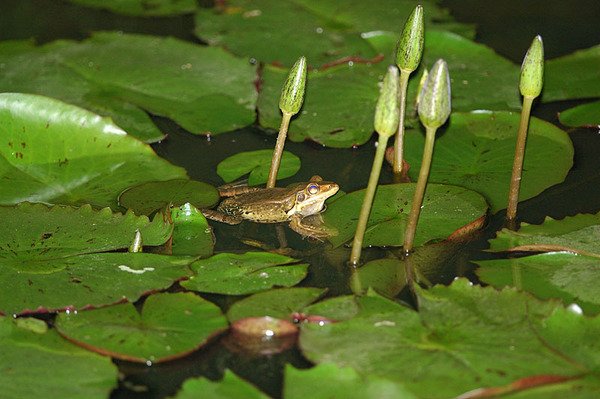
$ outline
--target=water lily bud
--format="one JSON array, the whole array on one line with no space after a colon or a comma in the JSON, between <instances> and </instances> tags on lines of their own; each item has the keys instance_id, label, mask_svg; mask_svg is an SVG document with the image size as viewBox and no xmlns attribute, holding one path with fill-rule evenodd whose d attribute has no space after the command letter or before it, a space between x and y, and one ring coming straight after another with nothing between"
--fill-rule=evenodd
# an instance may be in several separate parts
<instances>
[{"instance_id":1,"label":"water lily bud","mask_svg":"<svg viewBox=\"0 0 600 399\"><path fill-rule=\"evenodd\" d=\"M522 95L527 97L536 98L541 92L543 84L544 64L544 52L542 38L538 35L534 39L524 58L521 69L520 83L519 87Z\"/></svg>"},{"instance_id":2,"label":"water lily bud","mask_svg":"<svg viewBox=\"0 0 600 399\"><path fill-rule=\"evenodd\" d=\"M139 229L136 229L134 239L132 243L129 248L129 252L135 253L140 252L143 250L142 237L140 232Z\"/></svg>"},{"instance_id":3,"label":"water lily bud","mask_svg":"<svg viewBox=\"0 0 600 399\"><path fill-rule=\"evenodd\" d=\"M420 62L423 50L424 34L423 9L421 5L417 5L415 9L411 14L407 20L397 46L396 59L396 63L402 72L411 73L417 68Z\"/></svg>"},{"instance_id":4,"label":"water lily bud","mask_svg":"<svg viewBox=\"0 0 600 399\"><path fill-rule=\"evenodd\" d=\"M394 66L389 66L386 74L378 101L376 106L374 124L375 129L380 135L389 137L394 135L398 128L399 121L398 98L398 84L399 76L398 69Z\"/></svg>"},{"instance_id":5,"label":"water lily bud","mask_svg":"<svg viewBox=\"0 0 600 399\"><path fill-rule=\"evenodd\" d=\"M420 94L420 100L418 106L418 111L421 122L428 128L437 128L444 124L449 116L451 111L451 92L450 79L447 64L443 59L439 59L431 69Z\"/></svg>"},{"instance_id":6,"label":"water lily bud","mask_svg":"<svg viewBox=\"0 0 600 399\"><path fill-rule=\"evenodd\" d=\"M418 103L419 105L422 90L428 77L428 73L427 69L424 68L420 79L419 82L417 94L415 101L415 109L418 108Z\"/></svg>"},{"instance_id":7,"label":"water lily bud","mask_svg":"<svg viewBox=\"0 0 600 399\"><path fill-rule=\"evenodd\" d=\"M307 72L306 59L303 55L294 65L291 69L282 90L279 105L282 112L294 115L299 112L303 102Z\"/></svg>"}]
</instances>

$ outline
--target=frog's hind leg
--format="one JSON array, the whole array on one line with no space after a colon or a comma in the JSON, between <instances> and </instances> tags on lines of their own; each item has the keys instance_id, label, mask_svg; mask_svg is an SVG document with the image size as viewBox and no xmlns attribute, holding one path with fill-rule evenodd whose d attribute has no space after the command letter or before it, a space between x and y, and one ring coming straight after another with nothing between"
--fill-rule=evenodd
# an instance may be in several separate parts
<instances>
[{"instance_id":1,"label":"frog's hind leg","mask_svg":"<svg viewBox=\"0 0 600 399\"><path fill-rule=\"evenodd\" d=\"M235 225L241 223L243 219L239 217L228 215L218 211L209 209L203 209L202 212L204 216L208 219L228 224Z\"/></svg>"}]
</instances>

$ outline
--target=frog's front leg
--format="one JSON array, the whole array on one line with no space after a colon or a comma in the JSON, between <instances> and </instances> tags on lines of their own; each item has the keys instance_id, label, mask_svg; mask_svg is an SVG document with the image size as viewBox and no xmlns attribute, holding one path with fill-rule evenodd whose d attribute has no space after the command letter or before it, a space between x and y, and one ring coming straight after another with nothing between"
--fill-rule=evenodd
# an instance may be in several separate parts
<instances>
[{"instance_id":1,"label":"frog's front leg","mask_svg":"<svg viewBox=\"0 0 600 399\"><path fill-rule=\"evenodd\" d=\"M228 224L235 225L241 223L243 219L241 217L229 215L216 210L208 209L203 209L202 212L204 216L208 219Z\"/></svg>"},{"instance_id":2,"label":"frog's front leg","mask_svg":"<svg viewBox=\"0 0 600 399\"><path fill-rule=\"evenodd\" d=\"M321 241L329 237L337 235L337 230L325 227L321 215L314 215L306 217L296 214L291 217L289 225L292 230L304 237L312 238Z\"/></svg>"}]
</instances>

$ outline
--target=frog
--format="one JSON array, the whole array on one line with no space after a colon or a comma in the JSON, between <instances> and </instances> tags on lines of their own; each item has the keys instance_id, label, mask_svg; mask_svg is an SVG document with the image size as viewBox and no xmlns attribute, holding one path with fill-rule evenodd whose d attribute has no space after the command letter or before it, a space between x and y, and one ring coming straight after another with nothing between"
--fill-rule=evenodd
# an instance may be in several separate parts
<instances>
[{"instance_id":1,"label":"frog","mask_svg":"<svg viewBox=\"0 0 600 399\"><path fill-rule=\"evenodd\" d=\"M325 181L319 176L314 176L307 182L296 183L286 187L265 188L244 186L231 189L225 187L218 190L223 199L215 210L205 209L201 211L209 219L229 224L238 224L245 220L260 223L277 223L288 222L291 229L304 237L314 238L319 240L331 236L332 232L315 225L304 222L305 218L324 212L326 200L338 192L339 188L338 184L329 181Z\"/></svg>"}]
</instances>

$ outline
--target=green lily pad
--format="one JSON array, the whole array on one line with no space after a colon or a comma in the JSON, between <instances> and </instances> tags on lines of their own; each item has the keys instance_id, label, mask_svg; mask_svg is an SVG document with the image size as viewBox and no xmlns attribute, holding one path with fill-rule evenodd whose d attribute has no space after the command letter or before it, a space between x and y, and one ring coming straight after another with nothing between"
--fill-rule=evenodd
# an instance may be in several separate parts
<instances>
[{"instance_id":1,"label":"green lily pad","mask_svg":"<svg viewBox=\"0 0 600 399\"><path fill-rule=\"evenodd\" d=\"M0 84L0 91L31 92L55 97L112 117L118 125L130 133L147 141L155 141L163 137L162 133L156 135L157 129L150 135L140 129L152 125L142 109L150 113L170 118L192 133L201 134L217 134L246 126L254 123L256 94L254 86L256 68L218 48L205 47L170 38L106 32L96 34L88 40L81 42L60 41L18 52L9 49L6 53L0 53L0 61L3 65L3 78Z\"/></svg>"},{"instance_id":2,"label":"green lily pad","mask_svg":"<svg viewBox=\"0 0 600 399\"><path fill-rule=\"evenodd\" d=\"M189 203L187 203L179 207L171 209L171 216L174 226L172 241L172 251L173 255L189 255L204 258L212 256L214 247L214 236L211 228L202 212Z\"/></svg>"},{"instance_id":3,"label":"green lily pad","mask_svg":"<svg viewBox=\"0 0 600 399\"><path fill-rule=\"evenodd\" d=\"M435 147L429 178L430 182L459 185L476 191L484 195L494 213L506 207L517 132L520 118L519 114L508 112L473 112L451 114L449 127L436 138ZM567 134L550 123L531 117L529 128L519 199L522 201L535 196L552 185L562 182L573 164L573 146ZM417 131L410 131L405 134L405 156L411 167L409 173L412 179L416 179L420 168L424 143L424 135Z\"/></svg>"},{"instance_id":4,"label":"green lily pad","mask_svg":"<svg viewBox=\"0 0 600 399\"><path fill-rule=\"evenodd\" d=\"M191 378L186 380L183 384L179 392L172 399L196 399L200 397L207 399L237 399L241 398L250 399L266 399L269 397L252 385L239 377L229 370L225 370L222 381L211 381L205 378Z\"/></svg>"},{"instance_id":5,"label":"green lily pad","mask_svg":"<svg viewBox=\"0 0 600 399\"><path fill-rule=\"evenodd\" d=\"M306 287L298 287L296 288L282 288L258 293L238 301L231 306L227 312L227 316L230 322L249 317L259 317L268 316L281 319L289 319L294 312L298 312L315 301L326 292L326 289Z\"/></svg>"},{"instance_id":6,"label":"green lily pad","mask_svg":"<svg viewBox=\"0 0 600 399\"><path fill-rule=\"evenodd\" d=\"M109 120L74 106L41 96L23 94L3 93L0 97L0 135L3 139L0 151L0 205L13 204L24 201L75 204L89 203L97 207L116 206L116 196L127 187L147 181L184 178L185 171L156 156L150 147L129 136Z\"/></svg>"},{"instance_id":7,"label":"green lily pad","mask_svg":"<svg viewBox=\"0 0 600 399\"><path fill-rule=\"evenodd\" d=\"M285 366L284 398L289 399L301 399L309 397L317 399L344 398L355 399L370 398L389 398L412 399L418 398L401 384L384 378L369 375L363 376L350 367L341 367L335 364L324 363L307 370L297 369L290 365Z\"/></svg>"},{"instance_id":8,"label":"green lily pad","mask_svg":"<svg viewBox=\"0 0 600 399\"><path fill-rule=\"evenodd\" d=\"M298 283L307 275L308 264L297 264L295 259L282 255L260 252L248 252L244 254L221 253L206 259L198 260L191 265L192 270L197 273L188 280L181 283L183 287L195 291L233 295L244 295L267 290L276 286L290 287Z\"/></svg>"},{"instance_id":9,"label":"green lily pad","mask_svg":"<svg viewBox=\"0 0 600 399\"><path fill-rule=\"evenodd\" d=\"M309 315L324 317L328 319L337 321L350 319L359 313L360 309L357 301L357 297L352 295L347 295L338 297L328 298L327 300L314 303L306 307L302 311L304 314Z\"/></svg>"},{"instance_id":10,"label":"green lily pad","mask_svg":"<svg viewBox=\"0 0 600 399\"><path fill-rule=\"evenodd\" d=\"M225 159L218 164L217 169L217 174L227 183L231 182L249 173L248 181L248 185L252 186L266 183L268 179L268 175L270 170L273 150L258 150L238 153ZM300 168L301 164L300 159L292 153L285 151L282 154L280 167L277 174L277 179L283 179L295 175Z\"/></svg>"},{"instance_id":11,"label":"green lily pad","mask_svg":"<svg viewBox=\"0 0 600 399\"><path fill-rule=\"evenodd\" d=\"M134 16L170 16L191 13L196 9L197 5L196 0L105 0L68 0L76 4L94 8L98 8L107 9L113 12L125 15Z\"/></svg>"},{"instance_id":12,"label":"green lily pad","mask_svg":"<svg viewBox=\"0 0 600 399\"><path fill-rule=\"evenodd\" d=\"M227 321L217 306L192 293L163 293L149 296L146 300L140 314L132 304L128 303L76 313L62 313L58 315L55 326L59 333L71 341L87 349L109 356L130 361L155 363L184 356L206 344L210 338L215 336L227 327Z\"/></svg>"},{"instance_id":13,"label":"green lily pad","mask_svg":"<svg viewBox=\"0 0 600 399\"><path fill-rule=\"evenodd\" d=\"M175 179L177 180L159 181L153 181L144 183L127 189L119 195L118 201L120 206L132 210L137 214L148 215L160 209L164 209L167 205L172 205L177 207L189 203L198 208L208 208L216 204L219 199L219 193L213 186L202 182L184 179Z\"/></svg>"},{"instance_id":14,"label":"green lily pad","mask_svg":"<svg viewBox=\"0 0 600 399\"><path fill-rule=\"evenodd\" d=\"M34 319L14 319L6 317L0 317L0 386L1 397L5 399L25 399L47 397L81 399L106 399L117 384L117 368L109 359L79 348L62 339L54 330L48 329L43 321ZM48 375L51 370L51 377L41 378Z\"/></svg>"},{"instance_id":15,"label":"green lily pad","mask_svg":"<svg viewBox=\"0 0 600 399\"><path fill-rule=\"evenodd\" d=\"M162 215L157 216L152 223L145 217L137 217L131 213L125 214L112 214L110 210L94 211L88 206L78 209L62 206L49 208L44 205L24 203L15 207L0 207L0 216L4 222L0 228L0 284L13 289L0 291L0 312L12 314L36 311L49 311L70 308L80 309L91 306L99 306L121 301L125 299L135 300L148 291L168 288L173 282L190 274L188 266L192 259L141 253L97 253L130 247L136 230L141 230L142 238L146 245L158 245L164 243L171 234L172 226L162 221Z\"/></svg>"},{"instance_id":16,"label":"green lily pad","mask_svg":"<svg viewBox=\"0 0 600 399\"><path fill-rule=\"evenodd\" d=\"M581 380L587 376L597 381L598 377L592 374L594 368L578 363L581 350L562 345L556 347L539 335L546 322L553 319L553 312L560 305L556 302L541 302L525 294L507 289L500 292L491 287L485 288L474 286L465 280L458 280L449 287L437 286L429 290L418 290L419 313L372 294L358 299L362 312L351 320L319 326L308 324L302 326L300 345L305 356L314 363L333 363L339 366L352 367L363 376L374 375L401 383L418 397L439 398L455 397L471 390L486 387L502 386L526 377L551 375ZM598 322L586 318L582 322L588 333L600 333ZM570 331L565 331L562 337L567 342L574 342Z\"/></svg>"},{"instance_id":17,"label":"green lily pad","mask_svg":"<svg viewBox=\"0 0 600 399\"><path fill-rule=\"evenodd\" d=\"M435 184L428 184L415 237L415 245L421 245L433 240L444 240L457 230L485 216L487 209L487 204L482 196L472 191L460 187ZM410 212L415 186L412 182L407 184L380 185L377 190L371 211L363 243L364 246L403 246L405 228ZM323 214L326 226L337 229L338 234L328 239L335 246L341 245L352 239L355 233L358 213L362 204L365 190L360 190L346 195L329 205L327 211Z\"/></svg>"},{"instance_id":18,"label":"green lily pad","mask_svg":"<svg viewBox=\"0 0 600 399\"><path fill-rule=\"evenodd\" d=\"M600 126L600 101L596 101L571 108L564 111L560 112L559 117L561 124L571 127L596 127Z\"/></svg>"},{"instance_id":19,"label":"green lily pad","mask_svg":"<svg viewBox=\"0 0 600 399\"><path fill-rule=\"evenodd\" d=\"M568 55L550 60L545 63L544 89L542 95L542 100L546 102L551 101L600 97L600 71L598 67L600 63L600 45L586 49L577 51Z\"/></svg>"}]
</instances>

